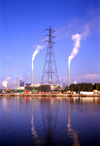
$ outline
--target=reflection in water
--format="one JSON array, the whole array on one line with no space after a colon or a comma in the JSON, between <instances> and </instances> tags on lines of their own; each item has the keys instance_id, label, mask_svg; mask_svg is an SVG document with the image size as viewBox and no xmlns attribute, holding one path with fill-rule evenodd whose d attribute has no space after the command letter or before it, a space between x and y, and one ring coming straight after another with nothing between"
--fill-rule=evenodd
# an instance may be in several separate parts
<instances>
[{"instance_id":1,"label":"reflection in water","mask_svg":"<svg viewBox=\"0 0 100 146\"><path fill-rule=\"evenodd\" d=\"M34 121L33 114L33 98L30 100L32 100L31 103L31 123L32 127L31 130L32 134L34 137L33 138L38 146L39 143L41 143L40 139L39 141L39 136L37 135L37 131L35 129L33 122Z\"/></svg>"},{"instance_id":2,"label":"reflection in water","mask_svg":"<svg viewBox=\"0 0 100 146\"><path fill-rule=\"evenodd\" d=\"M80 143L79 142L77 133L79 133L77 131L72 129L71 127L72 127L70 123L70 97L68 100L68 125L67 123L68 131L68 135L71 139L72 137L73 142L73 146L80 146Z\"/></svg>"},{"instance_id":3,"label":"reflection in water","mask_svg":"<svg viewBox=\"0 0 100 146\"><path fill-rule=\"evenodd\" d=\"M31 107L31 122L32 126L31 130L33 135L34 135L35 139L37 136L37 131L36 133L35 128L33 122L34 118L33 120L33 101L30 103L32 104Z\"/></svg>"},{"instance_id":4,"label":"reflection in water","mask_svg":"<svg viewBox=\"0 0 100 146\"><path fill-rule=\"evenodd\" d=\"M56 101L56 97L54 100L54 98L46 97L47 98L42 98L41 103L41 108L43 123L44 130L45 142L46 145L54 145L55 141L55 131L57 122L59 107L59 101Z\"/></svg>"},{"instance_id":5,"label":"reflection in water","mask_svg":"<svg viewBox=\"0 0 100 146\"><path fill-rule=\"evenodd\" d=\"M6 98L2 98L2 106L4 110L8 111L7 103L7 99Z\"/></svg>"},{"instance_id":6,"label":"reflection in water","mask_svg":"<svg viewBox=\"0 0 100 146\"><path fill-rule=\"evenodd\" d=\"M2 98L2 105L3 109L7 112L9 112L9 107L11 103L11 98L9 97L5 97L7 98Z\"/></svg>"},{"instance_id":7,"label":"reflection in water","mask_svg":"<svg viewBox=\"0 0 100 146\"><path fill-rule=\"evenodd\" d=\"M0 145L19 145L21 144L25 146L30 145L35 145L33 146L40 145L69 145L71 144L75 146L86 145L87 143L90 145L100 145L100 139L99 141L100 131L100 115L100 97L75 97L77 98L72 97L68 98L57 97L51 98L53 97L37 97L39 98L31 97L3 97L1 98L0 99L0 134L1 132L0 141ZM66 109L66 101L68 105L68 111ZM74 122L72 125L74 124L74 129L71 125L72 121ZM34 126L34 118L36 114L35 124ZM73 130L77 128L79 130ZM66 120L67 115L68 119ZM68 113L66 116L67 111ZM33 112L36 111L35 113ZM58 116L59 113L59 118ZM76 118L77 115L77 120ZM66 125L67 122L67 127Z\"/></svg>"}]
</instances>

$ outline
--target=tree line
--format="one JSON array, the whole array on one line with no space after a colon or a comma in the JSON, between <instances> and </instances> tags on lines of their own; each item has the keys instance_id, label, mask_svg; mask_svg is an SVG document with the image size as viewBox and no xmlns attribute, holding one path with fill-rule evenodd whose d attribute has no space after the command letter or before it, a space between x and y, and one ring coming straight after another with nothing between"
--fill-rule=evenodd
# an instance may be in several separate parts
<instances>
[{"instance_id":1,"label":"tree line","mask_svg":"<svg viewBox=\"0 0 100 146\"><path fill-rule=\"evenodd\" d=\"M73 91L77 91L75 92L84 91L89 91L87 92L91 91L95 90L95 89L100 91L100 83L94 83L96 84L88 83L79 83L77 84L70 84L69 88L66 84L65 90L64 88L63 90L59 85L55 90L56 91L63 91L61 92L66 91L70 91L68 90ZM41 85L38 87L30 87L27 89L31 90L35 90L47 92L45 91L51 91L51 89L50 85Z\"/></svg>"},{"instance_id":2,"label":"tree line","mask_svg":"<svg viewBox=\"0 0 100 146\"><path fill-rule=\"evenodd\" d=\"M29 90L33 90L44 91L44 92L49 91L51 90L50 85L41 85L37 87L32 86L34 87L29 87Z\"/></svg>"},{"instance_id":3,"label":"tree line","mask_svg":"<svg viewBox=\"0 0 100 146\"><path fill-rule=\"evenodd\" d=\"M90 83L86 83L82 82L84 83L72 84L70 84L69 88L66 84L66 86L64 90L65 91L69 91L67 90L73 91L77 91L75 92L82 91L88 91L99 90L100 92L100 83L96 83L94 84Z\"/></svg>"}]
</instances>

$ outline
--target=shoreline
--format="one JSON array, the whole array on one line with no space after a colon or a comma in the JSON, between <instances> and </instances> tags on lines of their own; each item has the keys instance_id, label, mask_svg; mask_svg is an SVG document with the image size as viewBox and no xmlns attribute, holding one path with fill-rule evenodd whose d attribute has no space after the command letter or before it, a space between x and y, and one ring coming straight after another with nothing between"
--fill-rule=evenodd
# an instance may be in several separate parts
<instances>
[{"instance_id":1,"label":"shoreline","mask_svg":"<svg viewBox=\"0 0 100 146\"><path fill-rule=\"evenodd\" d=\"M23 97L27 97L25 96L30 97L41 97L39 96L44 97L100 97L100 94L31 94L17 93L9 93L7 94L3 93L5 94L0 93L0 97L5 97L3 96L12 97L17 97L15 96Z\"/></svg>"}]
</instances>

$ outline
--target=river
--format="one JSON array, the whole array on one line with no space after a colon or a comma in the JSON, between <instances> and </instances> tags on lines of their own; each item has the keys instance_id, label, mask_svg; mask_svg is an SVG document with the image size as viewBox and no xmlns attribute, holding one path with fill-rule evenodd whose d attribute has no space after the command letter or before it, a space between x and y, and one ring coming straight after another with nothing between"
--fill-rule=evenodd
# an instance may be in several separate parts
<instances>
[{"instance_id":1,"label":"river","mask_svg":"<svg viewBox=\"0 0 100 146\"><path fill-rule=\"evenodd\" d=\"M100 97L0 97L0 146L2 145L7 146L35 146L40 145L47 146L45 145L64 146L81 146L88 145L92 146L100 145Z\"/></svg>"}]
</instances>

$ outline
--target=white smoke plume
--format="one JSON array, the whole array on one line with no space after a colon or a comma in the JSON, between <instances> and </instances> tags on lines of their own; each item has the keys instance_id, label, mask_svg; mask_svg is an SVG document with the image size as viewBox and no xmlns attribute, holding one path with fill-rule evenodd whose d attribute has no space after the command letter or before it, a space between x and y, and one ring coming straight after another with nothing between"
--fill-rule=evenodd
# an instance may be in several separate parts
<instances>
[{"instance_id":1,"label":"white smoke plume","mask_svg":"<svg viewBox=\"0 0 100 146\"><path fill-rule=\"evenodd\" d=\"M6 77L6 80L3 81L2 84L3 87L7 88L8 80L12 79L10 77Z\"/></svg>"},{"instance_id":2,"label":"white smoke plume","mask_svg":"<svg viewBox=\"0 0 100 146\"><path fill-rule=\"evenodd\" d=\"M32 61L34 61L35 57L39 52L41 50L46 46L42 45L44 46L40 45L38 45L37 44L36 49L34 52L32 56Z\"/></svg>"},{"instance_id":3,"label":"white smoke plume","mask_svg":"<svg viewBox=\"0 0 100 146\"><path fill-rule=\"evenodd\" d=\"M73 58L78 54L79 50L77 50L81 47L80 42L83 38L84 40L90 32L89 28L90 30L90 26L88 25L86 25L83 32L80 34L76 34L72 35L72 40L74 40L74 46L73 44L74 47L71 53L71 54L68 59L68 66L70 66L70 63Z\"/></svg>"},{"instance_id":4,"label":"white smoke plume","mask_svg":"<svg viewBox=\"0 0 100 146\"><path fill-rule=\"evenodd\" d=\"M72 35L72 40L74 40L74 47L72 51L70 57L69 55L68 64L69 66L71 61L78 53L78 48L80 48L80 42L82 38L80 34L74 34L76 35Z\"/></svg>"},{"instance_id":5,"label":"white smoke plume","mask_svg":"<svg viewBox=\"0 0 100 146\"><path fill-rule=\"evenodd\" d=\"M6 88L7 88L8 81L6 80L5 80L2 82L2 86Z\"/></svg>"},{"instance_id":6,"label":"white smoke plume","mask_svg":"<svg viewBox=\"0 0 100 146\"><path fill-rule=\"evenodd\" d=\"M76 80L72 83L75 84L76 84Z\"/></svg>"}]
</instances>

